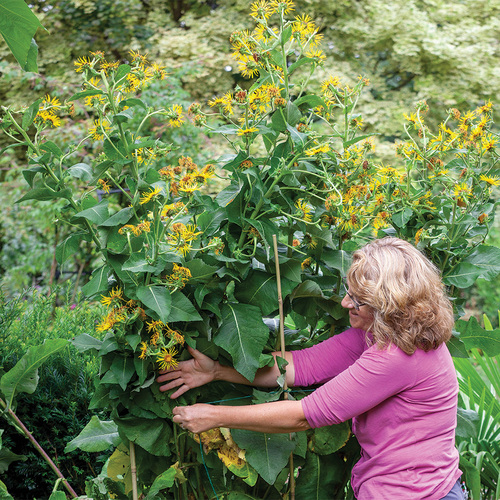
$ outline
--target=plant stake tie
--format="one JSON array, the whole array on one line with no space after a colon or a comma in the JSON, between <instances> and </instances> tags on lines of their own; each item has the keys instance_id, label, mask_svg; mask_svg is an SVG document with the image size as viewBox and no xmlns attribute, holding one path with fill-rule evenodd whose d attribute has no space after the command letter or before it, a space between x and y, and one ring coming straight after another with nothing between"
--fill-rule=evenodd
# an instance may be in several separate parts
<instances>
[{"instance_id":1,"label":"plant stake tie","mask_svg":"<svg viewBox=\"0 0 500 500\"><path fill-rule=\"evenodd\" d=\"M285 348L284 325L284 321L283 302L281 290L281 284L277 238L276 234L273 234L273 241L276 273L278 297L279 313L279 322L280 344L281 356L285 361ZM295 500L295 486L294 469L293 452L291 452L289 460L290 474L290 499ZM284 399L288 401L288 389L286 379L286 372L285 374L283 387L284 391ZM290 438L291 440L291 433Z\"/></svg>"}]
</instances>

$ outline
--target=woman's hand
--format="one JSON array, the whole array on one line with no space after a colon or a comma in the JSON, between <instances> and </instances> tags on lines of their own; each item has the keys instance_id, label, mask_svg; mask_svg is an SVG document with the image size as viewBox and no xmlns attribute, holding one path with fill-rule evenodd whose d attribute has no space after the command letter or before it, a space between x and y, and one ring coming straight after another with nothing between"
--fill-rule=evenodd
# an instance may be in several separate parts
<instances>
[{"instance_id":1,"label":"woman's hand","mask_svg":"<svg viewBox=\"0 0 500 500\"><path fill-rule=\"evenodd\" d=\"M160 376L157 377L157 382L161 384L167 382L160 386L160 391L164 392L178 387L177 391L170 395L170 398L174 399L185 393L190 389L201 386L214 380L218 363L213 360L199 351L188 346L187 348L189 352L194 358L186 361L181 361L175 369L171 369L160 371Z\"/></svg>"},{"instance_id":2,"label":"woman's hand","mask_svg":"<svg viewBox=\"0 0 500 500\"><path fill-rule=\"evenodd\" d=\"M217 408L209 404L196 404L188 406L176 407L173 410L173 422L179 424L181 428L188 430L193 433L197 434L208 430L218 426L215 417Z\"/></svg>"}]
</instances>

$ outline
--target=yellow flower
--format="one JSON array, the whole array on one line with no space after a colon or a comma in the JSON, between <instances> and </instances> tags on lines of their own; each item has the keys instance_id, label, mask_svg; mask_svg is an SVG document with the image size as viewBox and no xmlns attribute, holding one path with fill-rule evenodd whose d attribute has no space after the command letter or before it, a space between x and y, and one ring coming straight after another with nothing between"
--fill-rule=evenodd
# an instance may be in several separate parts
<instances>
[{"instance_id":1,"label":"yellow flower","mask_svg":"<svg viewBox=\"0 0 500 500\"><path fill-rule=\"evenodd\" d=\"M250 127L252 128L243 129L239 129L237 133L239 137L240 136L248 136L256 132L258 132L258 129L255 127Z\"/></svg>"},{"instance_id":2,"label":"yellow flower","mask_svg":"<svg viewBox=\"0 0 500 500\"><path fill-rule=\"evenodd\" d=\"M123 293L121 289L121 288L116 287L118 288L114 288L109 292L109 296L105 296L101 295L102 297L101 302L106 305L109 306L112 304L115 299L122 300L123 300Z\"/></svg>"},{"instance_id":3,"label":"yellow flower","mask_svg":"<svg viewBox=\"0 0 500 500\"><path fill-rule=\"evenodd\" d=\"M184 117L182 108L180 105L174 104L167 112L167 116L169 119L169 126L174 127L180 127L185 120Z\"/></svg>"},{"instance_id":4,"label":"yellow flower","mask_svg":"<svg viewBox=\"0 0 500 500\"><path fill-rule=\"evenodd\" d=\"M84 56L79 58L74 63L76 72L81 72L85 69L89 69L93 67L95 63L96 62L92 60L87 57Z\"/></svg>"},{"instance_id":5,"label":"yellow flower","mask_svg":"<svg viewBox=\"0 0 500 500\"><path fill-rule=\"evenodd\" d=\"M454 196L458 198L458 199L462 199L464 196L468 198L472 195L472 191L470 187L464 182L455 185L453 190Z\"/></svg>"},{"instance_id":6,"label":"yellow flower","mask_svg":"<svg viewBox=\"0 0 500 500\"><path fill-rule=\"evenodd\" d=\"M139 359L145 359L147 354L148 347L149 347L147 342L142 341L140 345L140 352Z\"/></svg>"},{"instance_id":7,"label":"yellow flower","mask_svg":"<svg viewBox=\"0 0 500 500\"><path fill-rule=\"evenodd\" d=\"M322 83L321 88L322 92L324 93L332 87L336 89L341 87L341 83L339 78L336 76L330 76L329 78Z\"/></svg>"},{"instance_id":8,"label":"yellow flower","mask_svg":"<svg viewBox=\"0 0 500 500\"><path fill-rule=\"evenodd\" d=\"M292 0L272 0L270 3L270 7L276 11L277 12L283 11L285 15L290 13L294 8L294 4Z\"/></svg>"},{"instance_id":9,"label":"yellow flower","mask_svg":"<svg viewBox=\"0 0 500 500\"><path fill-rule=\"evenodd\" d=\"M323 145L315 148L311 148L305 151L306 155L309 156L314 156L319 153L328 153L326 152L330 151L330 147L327 143Z\"/></svg>"},{"instance_id":10,"label":"yellow flower","mask_svg":"<svg viewBox=\"0 0 500 500\"><path fill-rule=\"evenodd\" d=\"M60 109L61 105L61 104L60 100L56 97L51 98L50 95L47 94L43 100L43 104L47 110L48 107L56 109Z\"/></svg>"},{"instance_id":11,"label":"yellow flower","mask_svg":"<svg viewBox=\"0 0 500 500\"><path fill-rule=\"evenodd\" d=\"M184 181L181 180L178 187L178 190L183 192L188 195L189 195L200 189L200 188L199 184L192 180Z\"/></svg>"},{"instance_id":12,"label":"yellow flower","mask_svg":"<svg viewBox=\"0 0 500 500\"><path fill-rule=\"evenodd\" d=\"M103 95L99 94L98 95L86 96L84 100L85 105L91 107L96 107L105 102L105 99Z\"/></svg>"},{"instance_id":13,"label":"yellow flower","mask_svg":"<svg viewBox=\"0 0 500 500\"><path fill-rule=\"evenodd\" d=\"M311 211L311 207L308 206L306 202L305 203L302 199L298 199L295 203L295 206L297 209L296 215L302 219L307 222L311 222L312 220Z\"/></svg>"},{"instance_id":14,"label":"yellow flower","mask_svg":"<svg viewBox=\"0 0 500 500\"><path fill-rule=\"evenodd\" d=\"M158 186L156 186L153 190L152 188L149 192L141 194L140 203L142 205L148 203L148 202L159 194L162 190L162 188Z\"/></svg>"},{"instance_id":15,"label":"yellow flower","mask_svg":"<svg viewBox=\"0 0 500 500\"><path fill-rule=\"evenodd\" d=\"M251 10L250 15L256 19L268 19L271 14L272 14L272 10L269 4L266 0L257 0L251 5L250 10Z\"/></svg>"},{"instance_id":16,"label":"yellow flower","mask_svg":"<svg viewBox=\"0 0 500 500\"><path fill-rule=\"evenodd\" d=\"M90 134L94 140L101 140L103 139L105 135L107 135L110 128L108 123L106 120L102 120L102 122L99 118L98 120L94 120L94 127L88 130Z\"/></svg>"},{"instance_id":17,"label":"yellow flower","mask_svg":"<svg viewBox=\"0 0 500 500\"><path fill-rule=\"evenodd\" d=\"M174 348L166 349L168 348L162 348L161 353L157 354L157 362L161 370L169 369L171 368L175 368L178 366L178 362L175 357L179 352Z\"/></svg>"},{"instance_id":18,"label":"yellow flower","mask_svg":"<svg viewBox=\"0 0 500 500\"><path fill-rule=\"evenodd\" d=\"M310 58L315 60L315 62L320 63L321 63L326 59L326 55L324 53L321 49L315 49L317 48L307 51L305 55Z\"/></svg>"},{"instance_id":19,"label":"yellow flower","mask_svg":"<svg viewBox=\"0 0 500 500\"><path fill-rule=\"evenodd\" d=\"M132 58L132 62L135 63L137 62L141 65L145 65L148 63L147 58L147 53L146 55L142 55L138 52L131 50L130 49L129 53Z\"/></svg>"},{"instance_id":20,"label":"yellow flower","mask_svg":"<svg viewBox=\"0 0 500 500\"><path fill-rule=\"evenodd\" d=\"M99 179L98 182L101 187L101 188L105 193L109 194L111 186L104 180L103 179Z\"/></svg>"},{"instance_id":21,"label":"yellow flower","mask_svg":"<svg viewBox=\"0 0 500 500\"><path fill-rule=\"evenodd\" d=\"M483 181L492 186L500 186L500 179L493 177L487 176L483 174L480 176L480 180Z\"/></svg>"},{"instance_id":22,"label":"yellow flower","mask_svg":"<svg viewBox=\"0 0 500 500\"><path fill-rule=\"evenodd\" d=\"M259 73L259 69L258 65L253 57L248 55L239 55L237 59L238 71L246 78L250 79L256 77Z\"/></svg>"}]
</instances>

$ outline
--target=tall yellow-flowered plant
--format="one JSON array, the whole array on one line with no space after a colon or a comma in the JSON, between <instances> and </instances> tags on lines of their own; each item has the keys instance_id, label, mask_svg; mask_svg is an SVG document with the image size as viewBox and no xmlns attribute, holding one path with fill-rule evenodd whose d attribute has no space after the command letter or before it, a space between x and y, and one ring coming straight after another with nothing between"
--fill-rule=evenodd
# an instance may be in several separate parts
<instances>
[{"instance_id":1,"label":"tall yellow-flowered plant","mask_svg":"<svg viewBox=\"0 0 500 500\"><path fill-rule=\"evenodd\" d=\"M229 39L239 70L248 82L205 103L193 103L186 111L176 102L163 109L150 108L141 100L141 92L152 82L168 78L165 68L150 61L150 57L132 50L127 64L110 61L101 51L77 59L74 69L83 76L83 88L65 103L47 95L25 110L4 109L2 129L13 142L28 146L31 167L24 172L30 188L20 201L66 199L68 205L60 218L76 229L57 249L61 264L85 241L92 241L103 260L83 290L108 308L97 329L105 333L104 341L74 340L77 348L97 348L102 359L101 376L92 405L109 409L122 443L134 443L139 462L139 489L148 499L151 491L172 488L167 495L214 496L209 482L201 479L199 444L208 453L217 449L221 463L212 461L207 464L220 496L252 486L250 494L261 499L270 487L274 495L289 494L286 473L282 472L291 451L306 472L296 479L299 493L304 476L320 483L318 464L350 438L348 425L311 432L306 437L251 435L235 431L232 437L225 431L200 436L197 442L171 422L171 409L178 404L251 396L251 389L213 386L189 392L174 402L160 392L154 380L158 369L170 369L186 357L184 346L197 347L223 363L232 365L250 381L258 368L272 361L269 354L279 342L262 319L276 317L279 303L272 251L273 235L277 235L287 325L294 326L288 340L292 345L312 345L347 324L341 309L341 280L349 265L349 254L369 239L394 234L413 242L425 251L442 271L451 293L473 283L480 276L490 279L500 271L498 250L484 244L496 206L491 193L500 184L490 102L464 114L453 109L437 131L425 125L426 102L418 102L406 119L401 141L396 143L394 164L382 164L376 158L376 137L363 133L363 118L356 112L356 104L368 81L362 77L343 82L336 74L326 77L318 89L310 88L309 79L325 58L320 46L322 35L310 16L296 12L292 1L258 0L249 7L254 29L236 32ZM154 116L168 127L181 127L188 120L212 135L224 136L229 148L210 163L201 165L195 159L182 155L182 144L170 145L148 132L147 122ZM71 119L74 106L83 106L92 118L80 141L63 150L49 131ZM204 189L222 167L228 174L228 185L213 198ZM348 473L329 482L331 497L343 495L347 487ZM344 448L340 460L343 468L354 462L356 454L354 446ZM277 399L280 394L254 391L254 402ZM76 158L85 144L93 143L93 154ZM172 162L172 150L178 145L180 151ZM155 476L166 470L150 490ZM120 452L113 455L111 465L121 457ZM225 476L222 463L233 473Z\"/></svg>"}]
</instances>

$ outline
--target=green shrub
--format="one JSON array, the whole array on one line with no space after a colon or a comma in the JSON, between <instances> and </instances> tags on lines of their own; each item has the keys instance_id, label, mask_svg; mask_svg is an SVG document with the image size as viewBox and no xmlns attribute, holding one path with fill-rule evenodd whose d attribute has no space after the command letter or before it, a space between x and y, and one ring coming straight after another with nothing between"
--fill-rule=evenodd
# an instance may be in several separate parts
<instances>
[{"instance_id":1,"label":"green shrub","mask_svg":"<svg viewBox=\"0 0 500 500\"><path fill-rule=\"evenodd\" d=\"M63 351L48 360L39 370L40 380L35 394L18 394L16 407L14 411L53 460L72 486L79 494L83 494L86 478L97 475L107 457L103 454L79 452L63 453L67 442L80 433L93 412L88 410L89 402L94 392L94 379L98 373L98 360L90 353L80 354L69 344ZM45 339L56 338L71 338L84 332L95 335L95 322L102 312L101 305L82 302L69 306L55 307L56 291L48 297L34 291L25 296L9 300L0 291L0 364L4 371L10 370L30 346L42 344ZM57 479L45 461L28 442L24 436L18 433L4 421L1 426L6 430L2 437L3 445L16 453L27 456L27 461L12 463L2 479L11 495L17 499L48 498Z\"/></svg>"}]
</instances>

